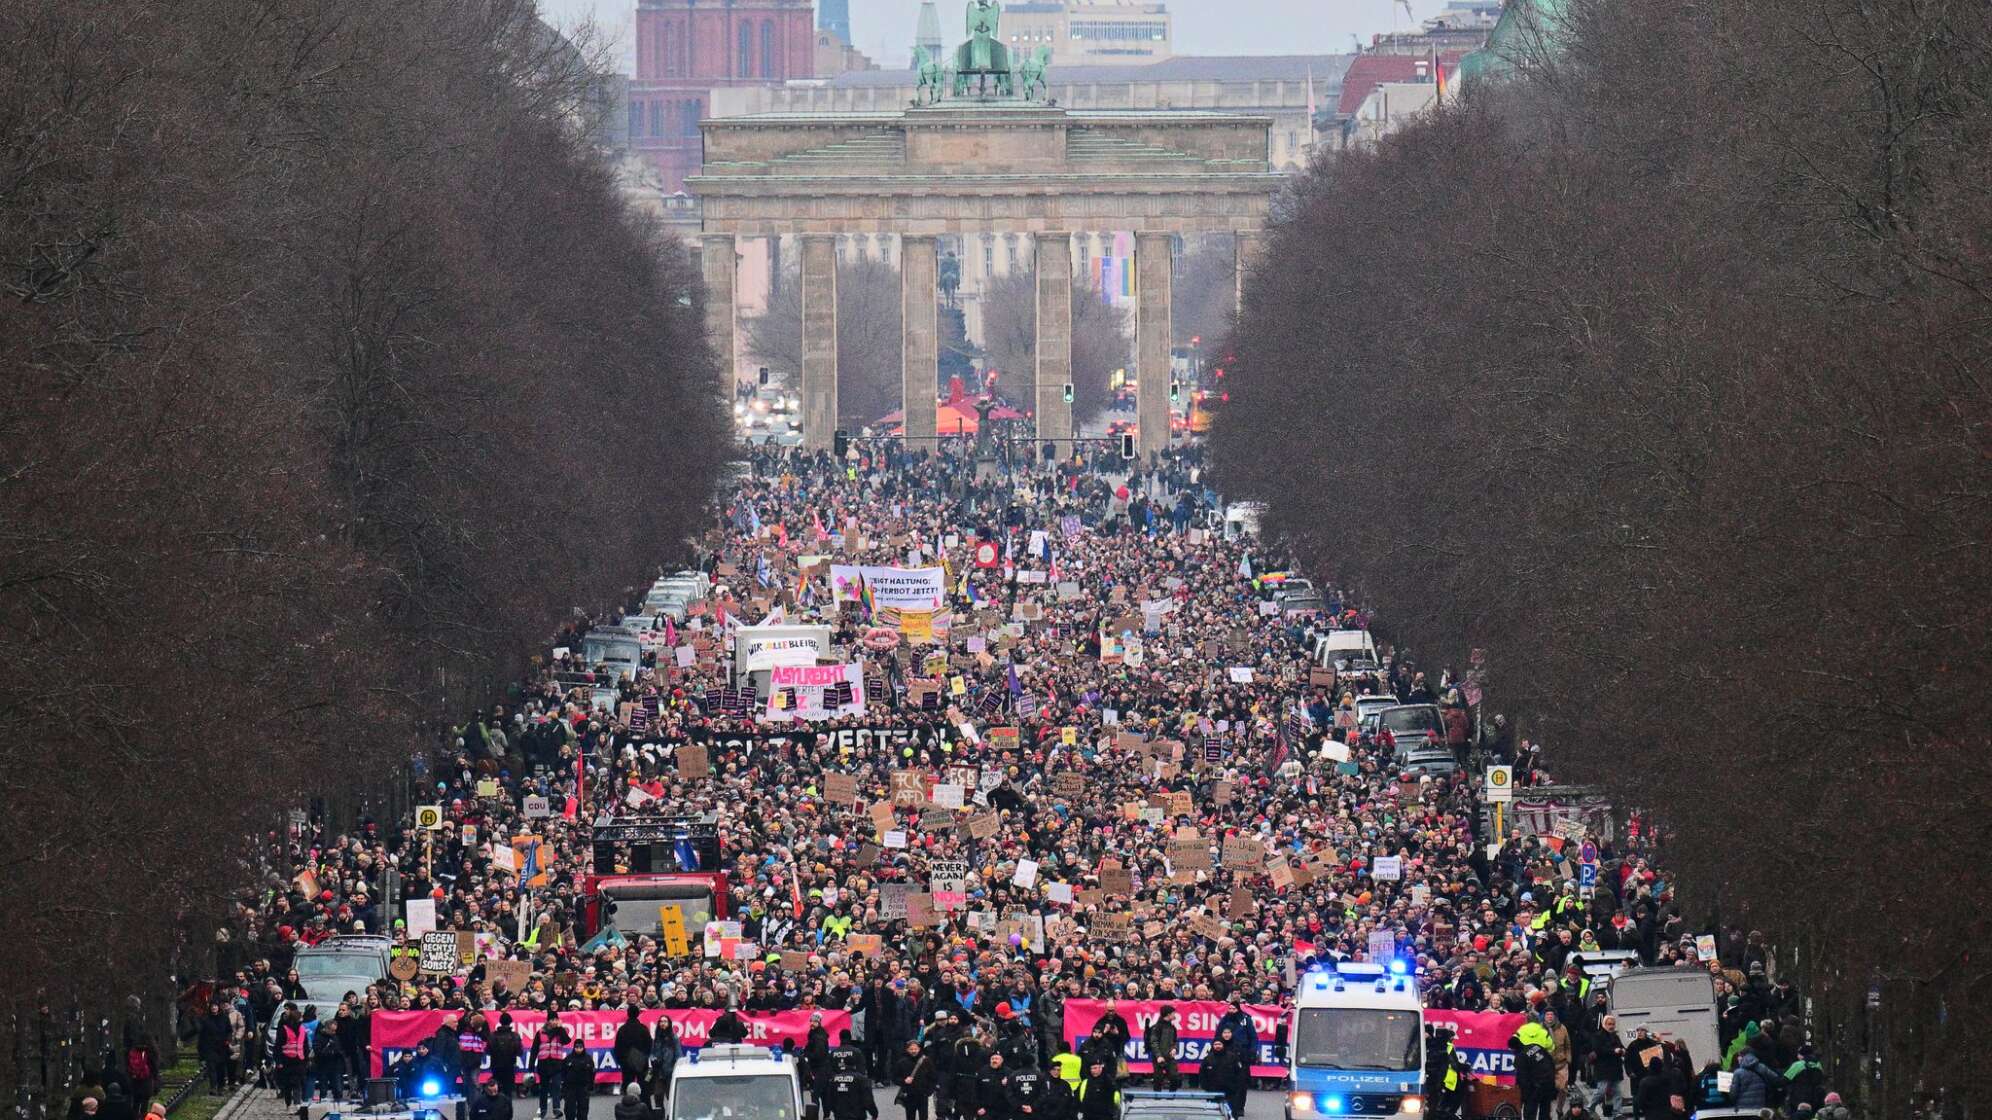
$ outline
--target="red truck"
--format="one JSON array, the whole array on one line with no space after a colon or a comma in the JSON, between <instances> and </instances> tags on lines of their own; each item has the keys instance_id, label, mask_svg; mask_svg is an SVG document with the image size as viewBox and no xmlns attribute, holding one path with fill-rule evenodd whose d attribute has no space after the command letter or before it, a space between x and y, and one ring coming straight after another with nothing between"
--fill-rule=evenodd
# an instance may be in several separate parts
<instances>
[{"instance_id":1,"label":"red truck","mask_svg":"<svg viewBox=\"0 0 1992 1120\"><path fill-rule=\"evenodd\" d=\"M629 939L640 935L661 936L660 907L678 909L689 937L697 940L707 922L730 917L730 894L715 822L711 816L627 816L598 818L592 830L592 871L581 879L583 934L591 938L611 927Z\"/></svg>"}]
</instances>

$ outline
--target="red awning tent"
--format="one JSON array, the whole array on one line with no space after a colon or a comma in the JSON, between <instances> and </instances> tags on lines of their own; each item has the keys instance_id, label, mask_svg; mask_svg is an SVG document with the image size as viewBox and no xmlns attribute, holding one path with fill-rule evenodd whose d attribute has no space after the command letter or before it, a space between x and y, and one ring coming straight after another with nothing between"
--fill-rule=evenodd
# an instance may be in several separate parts
<instances>
[{"instance_id":1,"label":"red awning tent","mask_svg":"<svg viewBox=\"0 0 1992 1120\"><path fill-rule=\"evenodd\" d=\"M949 399L937 403L936 430L939 435L972 435L978 432L980 423L975 399L967 397L958 380L951 385L952 393ZM988 411L991 421L1025 420L1025 414L999 401ZM903 435L904 410L899 408L878 419L880 427L890 425L889 435Z\"/></svg>"}]
</instances>

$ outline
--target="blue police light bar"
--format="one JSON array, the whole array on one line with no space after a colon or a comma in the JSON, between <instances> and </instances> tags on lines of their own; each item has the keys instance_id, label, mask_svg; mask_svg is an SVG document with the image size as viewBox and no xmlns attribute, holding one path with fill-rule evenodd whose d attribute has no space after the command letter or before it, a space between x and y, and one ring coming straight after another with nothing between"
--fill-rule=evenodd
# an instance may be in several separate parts
<instances>
[{"instance_id":1,"label":"blue police light bar","mask_svg":"<svg viewBox=\"0 0 1992 1120\"><path fill-rule=\"evenodd\" d=\"M1408 971L1408 967L1406 963L1402 958L1390 960L1389 968L1390 972L1400 976L1405 975Z\"/></svg>"},{"instance_id":2,"label":"blue police light bar","mask_svg":"<svg viewBox=\"0 0 1992 1120\"><path fill-rule=\"evenodd\" d=\"M420 1096L427 1098L441 1097L443 1090L443 1085L439 1080L431 1078L423 1081L419 1088Z\"/></svg>"}]
</instances>

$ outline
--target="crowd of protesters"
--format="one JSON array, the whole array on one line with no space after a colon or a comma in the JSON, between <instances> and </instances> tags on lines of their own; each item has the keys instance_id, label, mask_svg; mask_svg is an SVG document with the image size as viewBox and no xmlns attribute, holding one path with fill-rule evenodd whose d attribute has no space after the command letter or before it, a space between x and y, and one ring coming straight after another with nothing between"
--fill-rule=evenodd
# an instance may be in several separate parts
<instances>
[{"instance_id":1,"label":"crowd of protesters","mask_svg":"<svg viewBox=\"0 0 1992 1120\"><path fill-rule=\"evenodd\" d=\"M1320 631L1370 625L1361 604L1328 587L1317 610L1291 614L1269 595L1283 558L1249 533L1230 532L1193 448L1126 474L1118 459L999 464L894 447L759 456L719 506L695 560L715 586L626 679L577 658L590 623L577 622L509 698L452 729L441 753L417 761L422 800L444 806L442 829L424 836L391 819L336 833L314 820L292 829L286 865L247 898L199 1041L216 1089L259 1068L292 1099L351 1091L367 1073L370 1017L383 1009L447 1009L448 1025L389 1074L494 1075L470 1106L484 1120L510 1120L514 1092L537 1086L539 1114L582 1118L595 1067L556 1022L522 1046L511 1011L630 1010L614 1049L627 1088L616 1118L638 1120L662 1099L683 1047L665 1018L649 1029L635 1013L656 1008L728 1010L711 1034L719 1042L743 1012L848 1011L848 1039L817 1026L799 1055L826 1110L856 1120L839 1076L892 1086L909 1120L1113 1116L1128 1026L1110 1006L1081 1054L1066 1047L1063 1010L1068 999L1229 1001L1219 1043L1194 1075L1158 1068L1158 1081L1209 1088L1242 1106L1258 1039L1243 1006L1289 1003L1295 975L1322 961L1365 958L1380 931L1414 964L1428 1007L1527 1014L1512 1047L1528 1120L1567 1108L1609 1110L1623 1073L1643 1120L1671 1120L1724 1099L1831 1117L1835 1108L1806 1046L1797 1003L1758 939L1735 938L1704 966L1646 834L1596 836L1596 886L1580 891L1573 847L1546 835L1487 836L1479 801L1480 765L1518 762L1524 782L1540 775L1541 753L1468 704L1459 666L1384 645L1378 666L1325 678L1308 652ZM749 961L667 955L655 922L629 933L588 928L581 891L596 816L659 812L713 817ZM381 981L351 993L331 1014L303 1013L291 953L343 933L400 933L406 912L385 910L380 892L391 867L405 899L433 899L440 928L493 934L499 955L531 963L529 979L512 991L480 963L465 975ZM864 715L770 729L734 688L728 653L739 632L778 611L787 621L822 621L869 676ZM1715 969L1726 1053L1696 1054L1617 1027L1570 958L1585 949L1631 949L1644 964ZM931 641L878 636L888 618L831 585L816 556L841 564L947 565L946 591ZM1358 695L1440 705L1458 769L1421 778L1398 770L1391 740L1354 720ZM894 772L918 771L929 784L967 767L979 778L963 814L902 797L890 819L906 846L885 848L869 807L894 801ZM934 861L966 863L965 905L920 928L884 910L889 886L926 890ZM519 832L542 836L545 880L528 888L498 852ZM855 777L858 802L833 805L824 794L829 775ZM706 747L709 774L688 777L677 764L688 745ZM822 737L846 727L912 731L912 736ZM964 815L994 813L994 833L973 836ZM553 816L527 820L527 798L546 798ZM1398 857L1399 878L1371 874L1380 857ZM876 954L851 951L861 934L880 935ZM1226 859L1243 837L1259 855Z\"/></svg>"}]
</instances>

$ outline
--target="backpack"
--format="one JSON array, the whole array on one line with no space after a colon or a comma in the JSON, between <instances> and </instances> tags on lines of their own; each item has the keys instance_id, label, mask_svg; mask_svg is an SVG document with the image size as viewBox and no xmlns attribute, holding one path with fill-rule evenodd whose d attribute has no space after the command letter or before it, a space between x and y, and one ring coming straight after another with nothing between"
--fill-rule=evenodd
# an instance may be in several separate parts
<instances>
[{"instance_id":1,"label":"backpack","mask_svg":"<svg viewBox=\"0 0 1992 1120\"><path fill-rule=\"evenodd\" d=\"M139 1047L133 1047L128 1051L126 1060L128 1076L136 1083L149 1083L153 1075L152 1063L146 1051Z\"/></svg>"}]
</instances>

